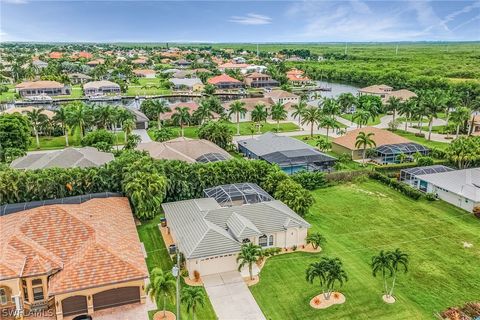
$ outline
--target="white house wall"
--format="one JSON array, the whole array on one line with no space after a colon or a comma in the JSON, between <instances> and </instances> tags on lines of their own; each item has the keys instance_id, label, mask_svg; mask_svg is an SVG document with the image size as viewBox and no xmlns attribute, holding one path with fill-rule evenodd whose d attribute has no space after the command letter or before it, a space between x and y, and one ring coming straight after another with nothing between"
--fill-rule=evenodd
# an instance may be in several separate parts
<instances>
[{"instance_id":1,"label":"white house wall","mask_svg":"<svg viewBox=\"0 0 480 320\"><path fill-rule=\"evenodd\" d=\"M472 212L474 207L479 204L472 201L462 196L452 192L447 191L436 186L431 184L428 184L427 191L432 193L437 194L438 198L444 201L454 205L467 211Z\"/></svg>"}]
</instances>

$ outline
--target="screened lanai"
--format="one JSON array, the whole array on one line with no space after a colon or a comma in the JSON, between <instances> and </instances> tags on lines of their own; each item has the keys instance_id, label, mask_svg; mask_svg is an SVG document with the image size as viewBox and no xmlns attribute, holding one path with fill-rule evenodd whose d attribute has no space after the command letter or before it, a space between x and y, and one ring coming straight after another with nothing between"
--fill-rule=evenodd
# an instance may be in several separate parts
<instances>
[{"instance_id":1,"label":"screened lanai","mask_svg":"<svg viewBox=\"0 0 480 320\"><path fill-rule=\"evenodd\" d=\"M412 143L389 144L383 145L376 148L377 155L379 162L386 163L395 163L399 162L398 155L404 154L409 157L413 156L414 154L418 153L422 155L428 155L429 149L426 147L417 143L410 142Z\"/></svg>"},{"instance_id":2,"label":"screened lanai","mask_svg":"<svg viewBox=\"0 0 480 320\"><path fill-rule=\"evenodd\" d=\"M249 204L273 200L273 198L265 191L257 185L252 183L239 183L233 184L222 185L210 188L204 190L205 197L213 198L223 207L228 207L246 204Z\"/></svg>"},{"instance_id":3,"label":"screened lanai","mask_svg":"<svg viewBox=\"0 0 480 320\"><path fill-rule=\"evenodd\" d=\"M289 174L304 170L309 171L329 171L335 163L336 159L313 149L299 149L297 150L290 150L273 152L262 156L262 159L270 163L278 164L283 171Z\"/></svg>"},{"instance_id":4,"label":"screened lanai","mask_svg":"<svg viewBox=\"0 0 480 320\"><path fill-rule=\"evenodd\" d=\"M223 161L228 159L225 155L218 153L206 153L197 158L196 157L196 162L205 163L220 161Z\"/></svg>"},{"instance_id":5,"label":"screened lanai","mask_svg":"<svg viewBox=\"0 0 480 320\"><path fill-rule=\"evenodd\" d=\"M426 186L420 186L418 181L417 176L422 175L453 171L455 170L447 166L439 165L434 165L430 166L418 167L402 169L400 172L400 181L404 182L413 186L417 188L422 189L426 188Z\"/></svg>"}]
</instances>

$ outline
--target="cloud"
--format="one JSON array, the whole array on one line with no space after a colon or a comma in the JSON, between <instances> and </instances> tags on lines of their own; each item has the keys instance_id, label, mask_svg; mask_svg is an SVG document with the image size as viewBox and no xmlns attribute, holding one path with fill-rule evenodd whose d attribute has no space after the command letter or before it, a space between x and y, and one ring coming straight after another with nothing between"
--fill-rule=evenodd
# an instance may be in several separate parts
<instances>
[{"instance_id":1,"label":"cloud","mask_svg":"<svg viewBox=\"0 0 480 320\"><path fill-rule=\"evenodd\" d=\"M0 3L17 4L26 4L29 2L26 0L0 0Z\"/></svg>"},{"instance_id":2,"label":"cloud","mask_svg":"<svg viewBox=\"0 0 480 320\"><path fill-rule=\"evenodd\" d=\"M227 21L231 22L246 25L262 25L269 24L272 22L272 18L271 18L267 16L253 13L250 13L245 16L233 16Z\"/></svg>"}]
</instances>

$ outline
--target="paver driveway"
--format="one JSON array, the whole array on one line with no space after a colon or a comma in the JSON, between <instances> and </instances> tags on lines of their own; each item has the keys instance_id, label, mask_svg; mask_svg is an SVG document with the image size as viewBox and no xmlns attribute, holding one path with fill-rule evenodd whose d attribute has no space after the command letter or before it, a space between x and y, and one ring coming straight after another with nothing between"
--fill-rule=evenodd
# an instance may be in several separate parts
<instances>
[{"instance_id":1,"label":"paver driveway","mask_svg":"<svg viewBox=\"0 0 480 320\"><path fill-rule=\"evenodd\" d=\"M266 319L241 276L239 272L235 271L222 273L202 277L203 282L206 290L217 316L221 320L264 320Z\"/></svg>"}]
</instances>

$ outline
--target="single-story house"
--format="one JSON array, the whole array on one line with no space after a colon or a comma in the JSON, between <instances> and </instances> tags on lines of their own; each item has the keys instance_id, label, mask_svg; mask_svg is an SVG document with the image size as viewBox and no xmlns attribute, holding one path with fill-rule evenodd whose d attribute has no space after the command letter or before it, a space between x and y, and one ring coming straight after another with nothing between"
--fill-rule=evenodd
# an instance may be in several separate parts
<instances>
[{"instance_id":1,"label":"single-story house","mask_svg":"<svg viewBox=\"0 0 480 320\"><path fill-rule=\"evenodd\" d=\"M201 276L238 270L237 257L242 245L249 242L259 245L263 248L275 247L284 248L306 245L307 230L311 225L280 201L274 200L229 207L223 207L213 198L202 198L161 204L166 216L167 230L171 236L175 245L185 257L186 267L191 279L197 271Z\"/></svg>"},{"instance_id":2,"label":"single-story house","mask_svg":"<svg viewBox=\"0 0 480 320\"><path fill-rule=\"evenodd\" d=\"M429 149L419 144L413 142L390 131L373 127L363 127L348 132L344 135L333 139L332 144L332 151L339 154L346 153L350 154L353 160L363 159L363 149L355 147L356 139L360 132L364 132L366 134L373 133L372 139L376 144L375 150L377 151L377 155L374 160L381 163L393 163L398 162L398 155L403 154L411 156L418 152L423 155L429 154Z\"/></svg>"},{"instance_id":3,"label":"single-story house","mask_svg":"<svg viewBox=\"0 0 480 320\"><path fill-rule=\"evenodd\" d=\"M131 63L137 65L146 65L147 63L147 59L145 58L139 58L132 60Z\"/></svg>"},{"instance_id":4,"label":"single-story house","mask_svg":"<svg viewBox=\"0 0 480 320\"><path fill-rule=\"evenodd\" d=\"M270 75L262 73L255 72L250 74L249 74L244 77L244 83L249 87L255 88L272 87L277 87L279 86L279 82L273 79Z\"/></svg>"},{"instance_id":5,"label":"single-story house","mask_svg":"<svg viewBox=\"0 0 480 320\"><path fill-rule=\"evenodd\" d=\"M9 312L27 313L38 312L50 313L58 320L80 314L91 314L95 318L96 311L123 305L146 303L145 281L148 277L147 268L128 199L123 197L100 198L92 199L82 203L45 205L40 202L18 204L19 209L28 208L28 210L12 212L0 216L0 224L2 228L2 240L0 244L0 313L5 314ZM120 317L122 310L113 310Z\"/></svg>"},{"instance_id":6,"label":"single-story house","mask_svg":"<svg viewBox=\"0 0 480 320\"><path fill-rule=\"evenodd\" d=\"M74 148L70 148L49 152L35 153L31 153L25 156L15 159L10 165L10 167L18 169L26 169L30 170L50 168L54 167L63 168L69 168L78 167L82 168L91 167L99 167L115 159L112 153L102 152L92 147Z\"/></svg>"},{"instance_id":7,"label":"single-story house","mask_svg":"<svg viewBox=\"0 0 480 320\"><path fill-rule=\"evenodd\" d=\"M95 67L97 66L105 63L105 59L99 58L97 59L95 59L88 62L85 64L91 67Z\"/></svg>"},{"instance_id":8,"label":"single-story house","mask_svg":"<svg viewBox=\"0 0 480 320\"><path fill-rule=\"evenodd\" d=\"M246 59L243 57L235 57L232 59L233 63L238 64L244 64L246 63Z\"/></svg>"},{"instance_id":9,"label":"single-story house","mask_svg":"<svg viewBox=\"0 0 480 320\"><path fill-rule=\"evenodd\" d=\"M63 53L61 52L54 52L56 51L49 53L49 55L48 55L50 59L61 59L63 57Z\"/></svg>"},{"instance_id":10,"label":"single-story house","mask_svg":"<svg viewBox=\"0 0 480 320\"><path fill-rule=\"evenodd\" d=\"M246 73L246 74L255 72L262 73L266 73L267 71L267 67L262 65L248 65L247 67L241 70L242 73Z\"/></svg>"},{"instance_id":11,"label":"single-story house","mask_svg":"<svg viewBox=\"0 0 480 320\"><path fill-rule=\"evenodd\" d=\"M379 96L382 100L383 103L386 103L390 97L396 97L402 101L406 101L417 96L414 92L406 89L395 90L391 87L386 85L372 85L358 90L359 95L372 95Z\"/></svg>"},{"instance_id":12,"label":"single-story house","mask_svg":"<svg viewBox=\"0 0 480 320\"><path fill-rule=\"evenodd\" d=\"M172 74L172 78L182 79L187 78L196 78L196 76L195 71L191 70L178 70ZM173 70L175 69L170 69Z\"/></svg>"},{"instance_id":13,"label":"single-story house","mask_svg":"<svg viewBox=\"0 0 480 320\"><path fill-rule=\"evenodd\" d=\"M48 63L40 60L39 59L35 59L32 61L32 65L38 68L39 69L43 69L47 67L48 67Z\"/></svg>"},{"instance_id":14,"label":"single-story house","mask_svg":"<svg viewBox=\"0 0 480 320\"><path fill-rule=\"evenodd\" d=\"M331 171L337 159L317 150L311 146L297 139L285 136L281 136L271 132L267 132L257 137L238 141L238 150L244 155L249 158L264 160L272 164L277 164L285 173L292 174L299 171Z\"/></svg>"},{"instance_id":15,"label":"single-story house","mask_svg":"<svg viewBox=\"0 0 480 320\"><path fill-rule=\"evenodd\" d=\"M229 101L222 104L227 113L229 112L231 104L237 101L244 103L244 108L247 110L245 114L239 114L239 122L245 122L252 121L251 113L257 105L262 105L266 107L268 111L274 103L271 98L245 98L236 100L232 101ZM232 114L230 117L230 121L236 123L237 119L236 118L236 114Z\"/></svg>"},{"instance_id":16,"label":"single-story house","mask_svg":"<svg viewBox=\"0 0 480 320\"><path fill-rule=\"evenodd\" d=\"M72 74L68 74L69 79L72 84L83 84L91 80L93 78L89 76L81 73L70 73Z\"/></svg>"},{"instance_id":17,"label":"single-story house","mask_svg":"<svg viewBox=\"0 0 480 320\"><path fill-rule=\"evenodd\" d=\"M215 144L207 140L201 139L180 138L182 137L163 142L152 142L142 143L137 146L137 150L148 151L151 157L155 159L176 160L186 161L190 163L199 162L211 162L227 160L233 158L230 154Z\"/></svg>"},{"instance_id":18,"label":"single-story house","mask_svg":"<svg viewBox=\"0 0 480 320\"><path fill-rule=\"evenodd\" d=\"M156 71L151 69L134 69L133 72L137 77L151 78L155 78L156 74Z\"/></svg>"},{"instance_id":19,"label":"single-story house","mask_svg":"<svg viewBox=\"0 0 480 320\"><path fill-rule=\"evenodd\" d=\"M37 81L29 81L23 82L15 86L16 91L20 96L24 97L28 97L42 95L52 96L65 95L69 95L71 91L70 87L56 81L50 81L41 80Z\"/></svg>"},{"instance_id":20,"label":"single-story house","mask_svg":"<svg viewBox=\"0 0 480 320\"><path fill-rule=\"evenodd\" d=\"M417 176L418 182L417 186L421 190L426 192L435 194L438 198L443 200L467 211L472 212L474 208L480 206L480 168L470 168L468 169L458 170L436 173L420 175Z\"/></svg>"},{"instance_id":21,"label":"single-story house","mask_svg":"<svg viewBox=\"0 0 480 320\"><path fill-rule=\"evenodd\" d=\"M221 64L217 67L219 71L224 72L229 69L232 70L241 70L239 71L245 70L250 65L243 63L236 63L226 62L228 63Z\"/></svg>"},{"instance_id":22,"label":"single-story house","mask_svg":"<svg viewBox=\"0 0 480 320\"><path fill-rule=\"evenodd\" d=\"M92 81L84 84L83 86L83 90L85 95L97 95L116 94L120 94L121 90L120 85L111 81L105 80L101 80L99 81Z\"/></svg>"},{"instance_id":23,"label":"single-story house","mask_svg":"<svg viewBox=\"0 0 480 320\"><path fill-rule=\"evenodd\" d=\"M139 110L137 109L126 107L125 107L135 118L135 129L148 129L149 124L149 120L147 116Z\"/></svg>"},{"instance_id":24,"label":"single-story house","mask_svg":"<svg viewBox=\"0 0 480 320\"><path fill-rule=\"evenodd\" d=\"M243 87L243 83L240 81L230 76L225 74L221 74L221 75L210 78L207 82L216 86L217 88L222 89L237 89Z\"/></svg>"},{"instance_id":25,"label":"single-story house","mask_svg":"<svg viewBox=\"0 0 480 320\"><path fill-rule=\"evenodd\" d=\"M184 59L180 59L176 61L175 60L174 64L179 67L181 68L185 68L191 65L191 62L187 61L189 60Z\"/></svg>"},{"instance_id":26,"label":"single-story house","mask_svg":"<svg viewBox=\"0 0 480 320\"><path fill-rule=\"evenodd\" d=\"M1 115L1 113L8 114L19 113L25 115L28 113L26 112L31 112L34 110L39 110L40 108L35 107L31 106L28 106L24 107L16 107L7 109L4 111L0 112ZM55 114L53 111L46 109L41 109L41 113L45 115L50 119L52 119L53 118Z\"/></svg>"},{"instance_id":27,"label":"single-story house","mask_svg":"<svg viewBox=\"0 0 480 320\"><path fill-rule=\"evenodd\" d=\"M416 188L422 191L426 192L427 184L423 183L421 186L419 183L418 176L423 175L437 173L453 171L455 169L442 165L432 165L430 166L416 167L401 169L400 172L399 180Z\"/></svg>"},{"instance_id":28,"label":"single-story house","mask_svg":"<svg viewBox=\"0 0 480 320\"><path fill-rule=\"evenodd\" d=\"M169 80L173 85L173 89L176 90L185 90L198 91L202 91L204 87L204 86L202 82L199 78L185 78L181 79L173 78Z\"/></svg>"}]
</instances>

